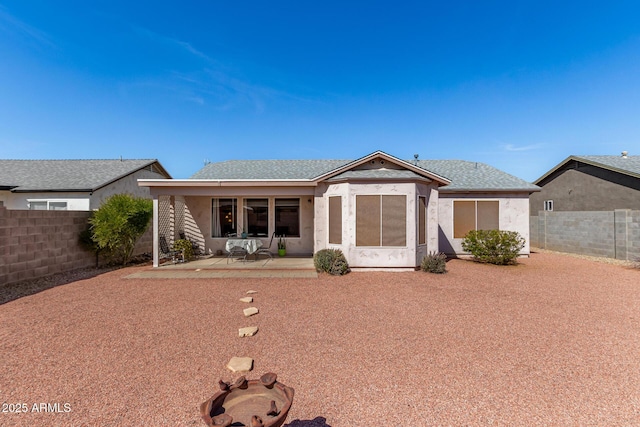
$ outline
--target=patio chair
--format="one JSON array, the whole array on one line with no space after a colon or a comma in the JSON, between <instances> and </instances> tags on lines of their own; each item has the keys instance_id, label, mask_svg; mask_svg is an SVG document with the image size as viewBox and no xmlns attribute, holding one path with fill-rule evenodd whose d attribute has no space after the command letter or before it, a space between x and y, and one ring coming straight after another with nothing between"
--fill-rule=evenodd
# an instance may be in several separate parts
<instances>
[{"instance_id":1,"label":"patio chair","mask_svg":"<svg viewBox=\"0 0 640 427\"><path fill-rule=\"evenodd\" d=\"M184 262L184 258L182 252L170 249L165 236L159 236L159 240L161 256L163 258L171 258L173 263L179 262L181 257Z\"/></svg>"},{"instance_id":2,"label":"patio chair","mask_svg":"<svg viewBox=\"0 0 640 427\"><path fill-rule=\"evenodd\" d=\"M268 246L259 248L255 253L256 259L257 260L261 254L268 255L270 259L273 259L272 252L271 254L270 247L271 247L276 234L275 231L271 236L271 238Z\"/></svg>"},{"instance_id":3,"label":"patio chair","mask_svg":"<svg viewBox=\"0 0 640 427\"><path fill-rule=\"evenodd\" d=\"M228 252L227 260L227 264L229 263L229 259L240 257L242 258L242 261L246 261L246 257L248 253L247 250L242 247L238 246L233 246Z\"/></svg>"}]
</instances>

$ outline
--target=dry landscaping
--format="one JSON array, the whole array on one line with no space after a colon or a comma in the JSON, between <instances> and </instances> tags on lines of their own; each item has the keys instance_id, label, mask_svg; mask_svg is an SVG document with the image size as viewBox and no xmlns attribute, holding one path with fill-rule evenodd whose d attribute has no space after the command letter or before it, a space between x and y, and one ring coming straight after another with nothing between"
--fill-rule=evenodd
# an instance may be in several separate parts
<instances>
[{"instance_id":1,"label":"dry landscaping","mask_svg":"<svg viewBox=\"0 0 640 427\"><path fill-rule=\"evenodd\" d=\"M43 286L31 285L31 291L20 294L20 287L0 288L0 351L2 357L0 425L23 426L203 426L198 407L216 391L219 379L233 382L243 373L230 371L226 366L233 357L252 357L254 370L246 374L250 380L270 371L278 374L278 380L295 389L295 398L285 427L348 427L362 425L427 426L452 425L581 425L640 426L640 270L624 265L538 251L515 266L500 267L463 260L448 261L448 274L356 272L341 277L322 274L316 279L126 279L128 275L151 267L141 266L89 274ZM243 314L248 289L259 312L247 319ZM256 335L239 337L240 328L257 326Z\"/></svg>"}]
</instances>

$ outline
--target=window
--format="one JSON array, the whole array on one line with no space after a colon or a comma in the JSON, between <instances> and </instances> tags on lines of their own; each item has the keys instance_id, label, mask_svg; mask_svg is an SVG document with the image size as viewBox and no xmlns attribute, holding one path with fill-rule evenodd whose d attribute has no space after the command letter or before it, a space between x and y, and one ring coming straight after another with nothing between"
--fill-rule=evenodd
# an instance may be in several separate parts
<instances>
[{"instance_id":1,"label":"window","mask_svg":"<svg viewBox=\"0 0 640 427\"><path fill-rule=\"evenodd\" d=\"M41 201L37 202L34 201L30 202L29 203L29 210L47 210L47 202L45 201Z\"/></svg>"},{"instance_id":2,"label":"window","mask_svg":"<svg viewBox=\"0 0 640 427\"><path fill-rule=\"evenodd\" d=\"M329 244L342 244L342 196L333 196L329 198Z\"/></svg>"},{"instance_id":3,"label":"window","mask_svg":"<svg viewBox=\"0 0 640 427\"><path fill-rule=\"evenodd\" d=\"M476 230L484 230L499 229L499 201L484 201L466 200L464 201L454 201L454 238L464 238L469 231Z\"/></svg>"},{"instance_id":4,"label":"window","mask_svg":"<svg viewBox=\"0 0 640 427\"><path fill-rule=\"evenodd\" d=\"M553 211L553 200L547 200L545 201L544 202L544 211Z\"/></svg>"},{"instance_id":5,"label":"window","mask_svg":"<svg viewBox=\"0 0 640 427\"><path fill-rule=\"evenodd\" d=\"M29 210L67 210L67 202L57 202L49 201L43 200L45 201L39 200L41 201L28 201L29 205Z\"/></svg>"},{"instance_id":6,"label":"window","mask_svg":"<svg viewBox=\"0 0 640 427\"><path fill-rule=\"evenodd\" d=\"M229 198L214 198L212 201L212 237L228 237L236 234L237 232L236 226L237 216L237 200Z\"/></svg>"},{"instance_id":7,"label":"window","mask_svg":"<svg viewBox=\"0 0 640 427\"><path fill-rule=\"evenodd\" d=\"M49 202L49 210L67 210L67 202Z\"/></svg>"},{"instance_id":8,"label":"window","mask_svg":"<svg viewBox=\"0 0 640 427\"><path fill-rule=\"evenodd\" d=\"M291 237L300 237L300 199L275 199L275 231L277 235Z\"/></svg>"},{"instance_id":9,"label":"window","mask_svg":"<svg viewBox=\"0 0 640 427\"><path fill-rule=\"evenodd\" d=\"M268 236L268 199L245 199L244 208L244 231L250 236L258 236L263 237Z\"/></svg>"},{"instance_id":10,"label":"window","mask_svg":"<svg viewBox=\"0 0 640 427\"><path fill-rule=\"evenodd\" d=\"M406 246L406 196L402 195L361 195L356 197L356 246Z\"/></svg>"},{"instance_id":11,"label":"window","mask_svg":"<svg viewBox=\"0 0 640 427\"><path fill-rule=\"evenodd\" d=\"M426 243L426 197L422 196L419 196L418 199L418 244L422 245Z\"/></svg>"}]
</instances>

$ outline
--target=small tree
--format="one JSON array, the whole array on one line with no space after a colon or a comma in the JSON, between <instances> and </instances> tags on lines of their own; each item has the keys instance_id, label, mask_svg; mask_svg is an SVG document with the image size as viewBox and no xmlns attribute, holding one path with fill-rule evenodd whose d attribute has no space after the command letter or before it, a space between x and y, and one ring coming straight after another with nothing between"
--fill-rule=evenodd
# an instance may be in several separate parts
<instances>
[{"instance_id":1,"label":"small tree","mask_svg":"<svg viewBox=\"0 0 640 427\"><path fill-rule=\"evenodd\" d=\"M90 219L92 238L100 249L107 249L125 265L129 261L137 241L146 232L153 214L153 205L151 200L132 196L127 194L117 194L108 198Z\"/></svg>"}]
</instances>

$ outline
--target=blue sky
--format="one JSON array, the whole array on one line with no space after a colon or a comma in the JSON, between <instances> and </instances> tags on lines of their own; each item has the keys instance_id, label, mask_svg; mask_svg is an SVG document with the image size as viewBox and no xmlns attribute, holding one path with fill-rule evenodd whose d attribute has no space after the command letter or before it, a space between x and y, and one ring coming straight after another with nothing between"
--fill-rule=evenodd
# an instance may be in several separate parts
<instances>
[{"instance_id":1,"label":"blue sky","mask_svg":"<svg viewBox=\"0 0 640 427\"><path fill-rule=\"evenodd\" d=\"M532 182L571 154L619 154L623 149L640 156L640 4L636 1L407 1L200 1L164 2L0 0L0 158L157 158L175 178L187 178L201 168L205 159L213 162L231 159L269 159L358 158L380 149L402 159L461 159L487 163Z\"/></svg>"}]
</instances>

